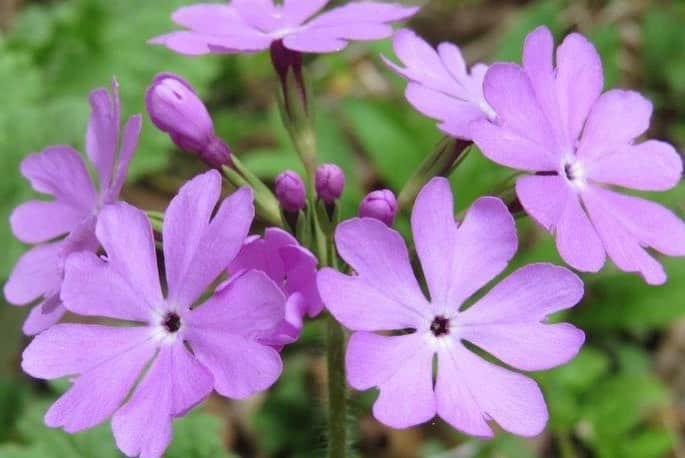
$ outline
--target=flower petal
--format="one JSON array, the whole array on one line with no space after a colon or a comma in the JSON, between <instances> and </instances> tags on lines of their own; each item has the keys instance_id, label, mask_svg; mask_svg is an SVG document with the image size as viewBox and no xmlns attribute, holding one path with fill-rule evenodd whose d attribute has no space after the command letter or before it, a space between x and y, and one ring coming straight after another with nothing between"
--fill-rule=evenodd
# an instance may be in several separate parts
<instances>
[{"instance_id":1,"label":"flower petal","mask_svg":"<svg viewBox=\"0 0 685 458\"><path fill-rule=\"evenodd\" d=\"M615 151L619 148L629 145L635 139L640 136L648 129L652 111L652 103L637 92L613 89L602 94L593 106L586 123L577 152L578 157L585 162L590 162L596 158Z\"/></svg>"},{"instance_id":2,"label":"flower petal","mask_svg":"<svg viewBox=\"0 0 685 458\"><path fill-rule=\"evenodd\" d=\"M418 111L426 116L441 122L439 128L447 134L458 138L467 139L471 139L471 123L477 120L485 119L485 115L479 107L471 102L463 101L415 83L409 83L405 91L405 95L410 104Z\"/></svg>"},{"instance_id":3,"label":"flower petal","mask_svg":"<svg viewBox=\"0 0 685 458\"><path fill-rule=\"evenodd\" d=\"M125 399L138 378L140 373L154 354L156 347L150 340L145 343L134 347L106 361L76 378L71 388L52 405L45 416L45 422L47 426L55 428L62 427L66 432L73 433L85 430L97 425L109 418ZM83 353L82 347L78 352Z\"/></svg>"},{"instance_id":4,"label":"flower petal","mask_svg":"<svg viewBox=\"0 0 685 458\"><path fill-rule=\"evenodd\" d=\"M467 299L504 270L516 251L518 242L514 220L504 204L500 199L491 197L481 197L469 208L463 221L457 232L451 264L448 268L451 273L451 278L446 295L447 302L441 305L447 310L455 310ZM431 262L439 262L436 257Z\"/></svg>"},{"instance_id":5,"label":"flower petal","mask_svg":"<svg viewBox=\"0 0 685 458\"><path fill-rule=\"evenodd\" d=\"M244 337L205 329L197 330L191 327L186 332L186 336L196 356L203 366L211 372L214 378L215 389L219 394L234 399L244 399L258 392L265 390L275 383L282 371L282 362L279 354L275 349Z\"/></svg>"},{"instance_id":6,"label":"flower petal","mask_svg":"<svg viewBox=\"0 0 685 458\"><path fill-rule=\"evenodd\" d=\"M611 259L621 270L641 273L649 284L663 284L666 280L666 275L661 265L645 251L644 247L651 247L664 254L671 256L685 256L685 223L671 211L653 202L636 197L623 195L597 187L593 187L583 194L583 200Z\"/></svg>"},{"instance_id":7,"label":"flower petal","mask_svg":"<svg viewBox=\"0 0 685 458\"><path fill-rule=\"evenodd\" d=\"M216 292L205 302L191 311L188 316L188 326L203 332L210 331L219 334L233 334L250 338L263 332L273 330L285 318L285 296L275 283L264 273L260 271L252 270L241 276Z\"/></svg>"},{"instance_id":8,"label":"flower petal","mask_svg":"<svg viewBox=\"0 0 685 458\"><path fill-rule=\"evenodd\" d=\"M374 416L381 422L393 428L405 428L426 422L435 416L436 409L432 383L433 359L433 352L420 335L416 334L390 337L364 332L357 332L352 335L347 349L346 364L349 383L356 389L363 390L378 386L381 391L373 407Z\"/></svg>"},{"instance_id":9,"label":"flower petal","mask_svg":"<svg viewBox=\"0 0 685 458\"><path fill-rule=\"evenodd\" d=\"M283 13L289 26L298 26L325 7L329 2L331 0L285 0L283 4Z\"/></svg>"},{"instance_id":10,"label":"flower petal","mask_svg":"<svg viewBox=\"0 0 685 458\"><path fill-rule=\"evenodd\" d=\"M219 173L213 170L193 179L183 187L172 201L165 215L163 231L163 240L169 292L168 297L169 301L188 306L198 299L203 292L227 267L243 246L254 217L253 193L248 187L240 188L223 201L215 215L210 222L210 217L219 196L221 179Z\"/></svg>"},{"instance_id":11,"label":"flower petal","mask_svg":"<svg viewBox=\"0 0 685 458\"><path fill-rule=\"evenodd\" d=\"M538 101L531 81L525 71L516 64L493 64L486 74L483 88L485 99L498 115L497 123L504 137L498 142L492 139L485 138L486 143L481 147L486 155L496 162L505 154L501 151L509 141L514 143L507 148L523 157L509 160L513 162L529 162L535 170L556 170L561 160L562 152L558 145L548 118ZM521 144L527 144L535 147L530 151L522 150L516 151ZM499 142L503 146L496 147Z\"/></svg>"},{"instance_id":12,"label":"flower petal","mask_svg":"<svg viewBox=\"0 0 685 458\"><path fill-rule=\"evenodd\" d=\"M28 336L34 336L49 328L58 322L66 312L66 310L61 301L58 294L48 297L42 302L32 308L27 317L22 327L23 333Z\"/></svg>"},{"instance_id":13,"label":"flower petal","mask_svg":"<svg viewBox=\"0 0 685 458\"><path fill-rule=\"evenodd\" d=\"M47 241L70 232L80 221L88 217L89 213L80 208L76 208L69 204L61 201L43 201L33 200L16 207L10 217L10 222L14 235L23 242L33 244Z\"/></svg>"},{"instance_id":14,"label":"flower petal","mask_svg":"<svg viewBox=\"0 0 685 458\"><path fill-rule=\"evenodd\" d=\"M113 179L105 197L105 203L114 203L117 199L126 180L130 161L137 147L142 128L142 119L141 115L133 115L127 122L125 126L115 172Z\"/></svg>"},{"instance_id":15,"label":"flower petal","mask_svg":"<svg viewBox=\"0 0 685 458\"><path fill-rule=\"evenodd\" d=\"M557 248L564 261L576 269L583 271L596 272L600 270L604 264L606 255L602 242L580 204L578 196L562 177L556 176L531 176L518 178L516 186L517 196L527 213L546 229L556 235L556 242Z\"/></svg>"},{"instance_id":16,"label":"flower petal","mask_svg":"<svg viewBox=\"0 0 685 458\"><path fill-rule=\"evenodd\" d=\"M171 424L174 416L181 416L208 397L212 390L212 376L185 348L182 344L179 343L162 348L154 363L128 402L113 415L112 428L118 448L129 456L154 457L162 456L171 440L172 434Z\"/></svg>"},{"instance_id":17,"label":"flower petal","mask_svg":"<svg viewBox=\"0 0 685 458\"><path fill-rule=\"evenodd\" d=\"M151 226L147 217L143 212L132 206L122 202L113 205L109 205L102 209L99 215L96 228L96 235L107 255L107 263L110 269L119 274L122 280L140 295L140 310L144 309L145 304L155 306L163 302L159 278L154 238Z\"/></svg>"},{"instance_id":18,"label":"flower petal","mask_svg":"<svg viewBox=\"0 0 685 458\"><path fill-rule=\"evenodd\" d=\"M155 315L155 311L163 302L147 302L137 283L132 283L118 271L108 262L89 252L80 252L72 255L68 258L65 267L65 277L61 292L61 296L65 306L68 310L79 315L104 317L143 322L150 322Z\"/></svg>"},{"instance_id":19,"label":"flower petal","mask_svg":"<svg viewBox=\"0 0 685 458\"><path fill-rule=\"evenodd\" d=\"M682 159L673 146L665 142L650 140L637 145L624 146L601 156L594 157L590 163L586 165L586 173L590 179L607 184L621 186L633 189L649 191L662 191L670 189L678 184L682 177L683 167Z\"/></svg>"},{"instance_id":20,"label":"flower petal","mask_svg":"<svg viewBox=\"0 0 685 458\"><path fill-rule=\"evenodd\" d=\"M27 156L21 163L21 172L31 183L33 189L39 192L52 195L63 202L88 212L92 211L96 205L96 192L83 160L77 151L67 146L51 146L38 153L33 153Z\"/></svg>"},{"instance_id":21,"label":"flower petal","mask_svg":"<svg viewBox=\"0 0 685 458\"><path fill-rule=\"evenodd\" d=\"M212 35L220 35L231 33L237 29L242 30L249 27L238 13L237 9L227 4L221 4L204 3L179 7L172 15L172 21L177 24L188 28L194 31Z\"/></svg>"},{"instance_id":22,"label":"flower petal","mask_svg":"<svg viewBox=\"0 0 685 458\"><path fill-rule=\"evenodd\" d=\"M94 165L100 181L101 190L109 189L116 157L120 125L120 114L118 90L117 84L113 81L112 95L104 88L98 88L90 93L89 99L91 110L86 137L86 150L91 161Z\"/></svg>"},{"instance_id":23,"label":"flower petal","mask_svg":"<svg viewBox=\"0 0 685 458\"><path fill-rule=\"evenodd\" d=\"M561 116L567 132L567 146L574 147L580 135L589 113L600 96L604 83L601 59L595 47L583 36L577 33L569 34L557 49L556 56L557 65L556 72L556 85Z\"/></svg>"},{"instance_id":24,"label":"flower petal","mask_svg":"<svg viewBox=\"0 0 685 458\"><path fill-rule=\"evenodd\" d=\"M256 30L247 29L245 30L234 30L234 33L229 35L213 35L190 31L178 31L159 36L149 40L149 44L155 44L162 45L173 51L181 54L193 56L214 53L256 52L268 49L272 41L271 38Z\"/></svg>"},{"instance_id":25,"label":"flower petal","mask_svg":"<svg viewBox=\"0 0 685 458\"><path fill-rule=\"evenodd\" d=\"M37 246L24 253L17 262L7 282L4 286L4 294L7 301L14 305L25 305L40 297L55 294L59 291L62 280L59 264L61 244L56 242Z\"/></svg>"},{"instance_id":26,"label":"flower petal","mask_svg":"<svg viewBox=\"0 0 685 458\"><path fill-rule=\"evenodd\" d=\"M306 249L298 245L299 246L289 246L281 248L280 255L286 267L287 273L287 281L285 288L289 295L297 294L301 294L305 302L305 310L309 317L316 317L323 309L323 302L320 296L317 285L317 268L318 261L314 255Z\"/></svg>"},{"instance_id":27,"label":"flower petal","mask_svg":"<svg viewBox=\"0 0 685 458\"><path fill-rule=\"evenodd\" d=\"M544 320L552 313L576 305L583 296L583 283L577 276L567 269L549 264L532 264L519 269L503 280L474 305L458 316L459 336L483 349L509 365L524 370L543 370L568 362L577 354L584 341L584 333L570 324L544 324Z\"/></svg>"},{"instance_id":28,"label":"flower petal","mask_svg":"<svg viewBox=\"0 0 685 458\"><path fill-rule=\"evenodd\" d=\"M538 385L531 379L520 374L496 366L475 355L460 344L456 343L440 350L438 354L438 377L435 389L439 415L454 427L471 434L488 437L493 434L484 423L484 419L492 419L508 432L525 437L532 437L541 433L547 422L548 414L544 399ZM480 419L475 417L480 409Z\"/></svg>"},{"instance_id":29,"label":"flower petal","mask_svg":"<svg viewBox=\"0 0 685 458\"><path fill-rule=\"evenodd\" d=\"M22 355L22 369L31 376L43 379L53 379L85 373L114 358L144 344L153 337L150 330L144 327L111 327L99 325L71 324L65 323L55 325L35 337Z\"/></svg>"},{"instance_id":30,"label":"flower petal","mask_svg":"<svg viewBox=\"0 0 685 458\"><path fill-rule=\"evenodd\" d=\"M330 269L321 270L318 276L319 291L326 306L342 324L354 330L378 330L399 329L418 326L430 308L417 282L411 267L405 242L399 234L381 222L370 218L356 218L342 223L338 227L335 235L338 252L357 274L348 276Z\"/></svg>"}]
</instances>

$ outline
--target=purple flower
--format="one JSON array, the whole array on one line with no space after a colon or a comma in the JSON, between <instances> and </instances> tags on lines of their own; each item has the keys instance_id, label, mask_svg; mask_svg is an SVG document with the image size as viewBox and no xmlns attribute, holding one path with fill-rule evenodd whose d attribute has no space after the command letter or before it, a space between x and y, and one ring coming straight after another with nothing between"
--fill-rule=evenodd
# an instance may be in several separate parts
<instances>
[{"instance_id":1,"label":"purple flower","mask_svg":"<svg viewBox=\"0 0 685 458\"><path fill-rule=\"evenodd\" d=\"M284 47L293 51L313 53L326 53L339 51L346 47L349 41L383 39L391 36L393 31L390 23L406 19L417 12L418 8L370 1L354 2L314 16L326 6L329 0L286 0L283 5L274 4L273 0L233 0L226 4L201 4L179 8L172 16L173 22L190 30L178 31L154 38L149 42L163 45L176 52L188 55L197 55L211 53L234 53L263 51L269 49L273 42L282 41Z\"/></svg>"},{"instance_id":2,"label":"purple flower","mask_svg":"<svg viewBox=\"0 0 685 458\"><path fill-rule=\"evenodd\" d=\"M36 334L60 320L65 311L59 296L63 275L64 260L71 253L83 250L96 251L99 245L94 234L96 217L101 208L116 201L126 179L128 165L137 146L141 128L141 115L132 116L126 123L120 145L120 107L117 82L113 79L111 95L104 87L94 90L89 97L91 110L86 139L86 152L96 172L97 184L92 181L85 162L77 151L68 146L52 146L26 157L21 164L21 172L29 181L36 192L52 196L54 200L32 200L17 207L10 217L11 228L16 237L23 242L36 245L20 258L4 288L5 297L10 304L26 305L40 299L40 303L32 309L22 329L28 335Z\"/></svg>"},{"instance_id":3,"label":"purple flower","mask_svg":"<svg viewBox=\"0 0 685 458\"><path fill-rule=\"evenodd\" d=\"M476 64L468 71L464 60L458 47L450 43L441 43L436 50L410 30L404 29L397 32L393 38L394 52L405 67L400 67L383 56L383 59L389 67L409 82L405 94L411 105L423 114L440 122L439 128L448 135L467 140L471 140L470 123L480 119L494 119L495 113L483 96L483 80L488 67L481 63Z\"/></svg>"},{"instance_id":4,"label":"purple flower","mask_svg":"<svg viewBox=\"0 0 685 458\"><path fill-rule=\"evenodd\" d=\"M160 457L170 441L172 419L183 415L205 399L213 390L230 398L243 399L272 385L281 373L282 365L278 352L258 341L256 336L274 328L284 319L284 294L264 273L251 271L220 289L198 306L194 305L241 249L254 215L253 198L249 188L241 188L223 201L214 214L221 190L221 176L212 170L188 182L171 202L165 214L163 240L167 293L164 298L160 282L152 229L145 213L122 202L103 209L97 223L96 234L106 253L105 258L86 252L73 254L67 261L62 297L68 310L79 315L120 320L139 325L118 327L88 324L58 324L36 337L23 354L22 368L31 376L46 379L74 376L72 387L50 407L45 417L46 424L72 433L90 428L112 417L112 429L118 446L127 456Z\"/></svg>"},{"instance_id":5,"label":"purple flower","mask_svg":"<svg viewBox=\"0 0 685 458\"><path fill-rule=\"evenodd\" d=\"M393 192L386 189L371 191L361 202L358 211L359 217L366 218L373 218L378 220L389 226L393 225L398 209L397 201Z\"/></svg>"},{"instance_id":6,"label":"purple flower","mask_svg":"<svg viewBox=\"0 0 685 458\"><path fill-rule=\"evenodd\" d=\"M315 184L318 197L326 203L331 204L335 202L342 195L346 181L344 172L340 167L334 164L324 164L316 170Z\"/></svg>"},{"instance_id":7,"label":"purple flower","mask_svg":"<svg viewBox=\"0 0 685 458\"><path fill-rule=\"evenodd\" d=\"M613 191L612 186L645 191L667 190L677 185L682 176L682 160L671 144L654 140L637 143L636 139L648 130L652 109L651 103L635 91L611 90L602 95L603 75L600 58L592 44L580 34L570 34L556 50L556 69L553 64L553 38L548 28L540 27L528 35L524 46L523 67L512 64L494 64L487 73L484 85L485 97L499 115L495 122L476 121L473 126L474 141L491 160L506 166L537 173L519 178L516 185L517 195L526 212L555 236L558 250L564 260L578 270L596 272L604 266L606 254L623 271L638 272L651 284L665 283L666 275L662 266L645 249L650 248L669 256L685 256L685 224L671 211L653 202Z\"/></svg>"},{"instance_id":8,"label":"purple flower","mask_svg":"<svg viewBox=\"0 0 685 458\"><path fill-rule=\"evenodd\" d=\"M287 170L278 175L275 180L275 192L282 207L285 211L293 213L300 211L305 207L306 195L305 184L299 175L295 172L291 170Z\"/></svg>"},{"instance_id":9,"label":"purple flower","mask_svg":"<svg viewBox=\"0 0 685 458\"><path fill-rule=\"evenodd\" d=\"M263 237L249 240L229 267L229 274L236 278L249 270L256 270L264 272L279 286L287 298L285 318L275 333L271 332L264 336L261 341L278 348L297 340L303 327L303 318L305 314L311 317L317 316L324 308L316 286L317 259L310 251L299 245L296 239L286 232L277 228L267 228Z\"/></svg>"},{"instance_id":10,"label":"purple flower","mask_svg":"<svg viewBox=\"0 0 685 458\"><path fill-rule=\"evenodd\" d=\"M180 77L169 73L160 73L154 79L145 96L146 107L153 123L162 131L168 133L171 138L181 149L198 154L201 159L212 167L219 167L230 162L230 149L222 140L215 135L213 122L204 104L199 98L190 84Z\"/></svg>"},{"instance_id":11,"label":"purple flower","mask_svg":"<svg viewBox=\"0 0 685 458\"><path fill-rule=\"evenodd\" d=\"M454 221L453 199L448 180L434 177L421 191L414 206L411 222L416 248L431 299L426 298L413 272L406 245L399 233L372 219L353 219L341 224L335 233L338 252L356 274L348 275L327 268L319 272L318 283L324 303L337 320L354 332L348 346L346 360L348 381L354 389L363 390L378 387L381 392L373 407L374 416L383 423L394 428L405 428L431 420L436 414L457 429L471 435L486 437L494 435L487 421L492 420L511 433L524 436L535 436L543 430L549 416L541 391L533 380L519 373L494 365L471 351L463 342L468 342L486 351L509 366L523 370L543 370L565 363L576 355L584 340L583 332L567 323L546 324L547 315L573 306L582 298L583 286L579 278L567 269L547 264L532 264L515 271L469 307L463 307L467 300L505 269L517 248L515 224L502 201L491 197L480 198L472 206L459 227ZM437 373L434 385L433 362L437 353Z\"/></svg>"}]
</instances>

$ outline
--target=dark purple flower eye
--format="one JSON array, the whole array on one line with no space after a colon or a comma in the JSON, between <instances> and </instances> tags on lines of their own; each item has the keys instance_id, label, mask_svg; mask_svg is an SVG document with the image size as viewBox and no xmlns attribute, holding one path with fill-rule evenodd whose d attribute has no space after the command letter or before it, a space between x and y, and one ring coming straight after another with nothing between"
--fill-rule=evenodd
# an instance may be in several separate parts
<instances>
[{"instance_id":1,"label":"dark purple flower eye","mask_svg":"<svg viewBox=\"0 0 685 458\"><path fill-rule=\"evenodd\" d=\"M163 325L167 332L171 333L175 333L180 329L181 325L181 318L177 313L173 312L168 312L164 319Z\"/></svg>"},{"instance_id":2,"label":"dark purple flower eye","mask_svg":"<svg viewBox=\"0 0 685 458\"><path fill-rule=\"evenodd\" d=\"M431 331L435 337L440 337L449 334L449 319L443 316L436 316L432 322L430 328Z\"/></svg>"}]
</instances>

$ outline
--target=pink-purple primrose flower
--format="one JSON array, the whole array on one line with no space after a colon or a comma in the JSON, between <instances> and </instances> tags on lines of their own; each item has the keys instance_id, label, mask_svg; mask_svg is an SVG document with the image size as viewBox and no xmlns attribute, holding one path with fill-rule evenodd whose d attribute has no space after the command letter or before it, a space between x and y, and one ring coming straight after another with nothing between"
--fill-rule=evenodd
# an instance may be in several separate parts
<instances>
[{"instance_id":1,"label":"pink-purple primrose flower","mask_svg":"<svg viewBox=\"0 0 685 458\"><path fill-rule=\"evenodd\" d=\"M292 51L310 53L325 53L341 51L350 41L383 39L391 36L393 31L390 23L403 20L413 15L419 10L415 7L406 7L398 4L366 1L354 2L320 13L330 0L285 0L282 5L276 4L271 0L232 0L225 4L200 4L179 8L171 17L175 23L188 29L174 32L152 39L151 43L163 45L176 52L189 55L198 55L210 53L230 53L267 51L275 42Z\"/></svg>"},{"instance_id":2,"label":"pink-purple primrose flower","mask_svg":"<svg viewBox=\"0 0 685 458\"><path fill-rule=\"evenodd\" d=\"M410 30L404 29L394 34L393 43L395 54L405 67L400 67L382 55L383 60L390 68L408 81L405 96L412 106L426 116L439 121L439 128L446 134L466 140L471 140L470 126L473 121L483 119L494 119L495 113L483 96L483 80L488 68L486 64L476 63L469 71L459 48L452 43L441 43L436 50Z\"/></svg>"},{"instance_id":3,"label":"pink-purple primrose flower","mask_svg":"<svg viewBox=\"0 0 685 458\"><path fill-rule=\"evenodd\" d=\"M23 354L22 368L31 376L46 379L74 376L72 387L52 405L45 417L46 424L72 433L90 428L112 417L113 433L118 447L128 456L160 457L171 440L171 422L201 402L214 390L224 396L240 400L271 386L281 374L282 364L278 351L259 340L280 326L285 316L285 295L265 273L252 270L223 285L204 300L203 293L222 273L242 248L254 216L253 197L249 188L241 188L223 201L214 213L221 189L221 178L218 172L210 171L187 182L171 202L165 214L162 235L167 294L162 295L152 228L144 212L122 202L103 208L97 222L96 235L106 254L101 257L89 252L73 254L66 263L62 297L68 311L82 316L101 317L138 324L118 327L88 324L58 324L37 336Z\"/></svg>"},{"instance_id":4,"label":"pink-purple primrose flower","mask_svg":"<svg viewBox=\"0 0 685 458\"><path fill-rule=\"evenodd\" d=\"M455 224L453 200L448 180L435 177L418 195L411 218L415 246L427 284L430 298L425 296L412 269L406 244L400 234L375 219L363 218L343 222L336 231L335 240L339 253L354 272L350 276L326 267L318 275L318 285L324 303L337 320L354 332L348 344L346 360L348 383L357 390L379 387L380 393L373 407L375 418L391 427L404 428L428 421L437 415L459 430L471 435L488 437L494 434L487 422L492 419L505 430L523 436L534 436L542 431L549 416L539 386L529 377L486 361L462 343L468 342L484 350L513 368L524 370L543 370L565 363L576 355L584 341L584 332L567 323L546 324L545 319L552 313L574 306L584 294L581 280L569 270L549 264L532 264L516 270L469 307L463 307L473 295L504 270L518 247L514 220L501 200L490 197L479 198L471 207L460 225ZM437 354L437 377L433 383L433 362Z\"/></svg>"},{"instance_id":5,"label":"pink-purple primrose flower","mask_svg":"<svg viewBox=\"0 0 685 458\"><path fill-rule=\"evenodd\" d=\"M685 223L669 210L649 200L615 192L613 186L643 191L664 191L676 186L682 175L682 159L671 144L655 140L637 141L648 129L653 105L636 91L610 90L602 94L603 74L600 58L592 44L580 34L570 34L556 50L556 67L553 62L554 39L547 27L540 27L528 35L524 45L522 66L506 63L495 64L488 70L484 82L484 94L487 102L497 113L496 119L475 121L471 126L471 137L488 158L502 165L536 173L520 177L516 184L517 196L526 212L555 236L558 250L564 260L577 270L595 272L601 270L607 256L623 271L640 273L649 284L663 284L666 280L664 269L645 249L650 248L669 256L685 256Z\"/></svg>"},{"instance_id":6,"label":"pink-purple primrose flower","mask_svg":"<svg viewBox=\"0 0 685 458\"><path fill-rule=\"evenodd\" d=\"M11 228L16 237L23 242L36 245L19 259L4 288L5 297L10 304L26 305L39 300L39 304L33 307L23 327L24 332L29 335L36 334L57 322L66 313L59 294L62 283L64 263L69 254L78 251L96 251L99 246L94 233L97 216L103 207L116 202L127 175L128 164L137 146L141 128L141 115L132 116L127 122L120 140L120 106L117 81L113 79L111 94L104 88L95 89L89 96L91 112L86 135L86 153L96 172L97 184L91 179L87 167L79 153L69 146L51 146L38 153L31 154L21 163L21 171L37 192L51 196L53 200L32 200L17 207L10 217Z\"/></svg>"}]
</instances>

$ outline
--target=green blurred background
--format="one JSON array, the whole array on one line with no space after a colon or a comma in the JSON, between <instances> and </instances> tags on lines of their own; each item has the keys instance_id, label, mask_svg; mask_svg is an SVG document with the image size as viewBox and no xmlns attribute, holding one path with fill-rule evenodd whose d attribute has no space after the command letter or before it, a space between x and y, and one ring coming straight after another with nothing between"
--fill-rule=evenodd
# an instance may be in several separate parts
<instances>
[{"instance_id":1,"label":"green blurred background","mask_svg":"<svg viewBox=\"0 0 685 458\"><path fill-rule=\"evenodd\" d=\"M276 82L267 56L181 58L164 49L146 45L146 39L171 29L169 13L186 2L179 0L0 0L0 171L0 279L5 279L24 247L13 239L6 221L13 206L33 195L16 170L23 156L51 144L69 144L82 148L88 111L87 91L107 84L113 74L120 80L124 115L142 112L144 89L157 71L175 71L191 81L210 107L219 133L252 169L268 181L285 168L301 169L278 116L274 98ZM566 317L587 331L589 341L577 359L562 368L535 375L545 390L551 413L549 427L541 437L526 441L501 433L489 443L467 439L439 421L404 431L385 429L368 415L375 393L354 394L350 420L361 457L626 458L684 457L685 371L685 259L663 259L670 277L666 287L647 287L640 278L607 267L600 275L585 276L588 292L582 304ZM558 0L540 2L432 0L409 25L432 42L447 40L460 44L469 60L519 60L523 36L536 25L547 24L559 38L573 29L588 35L602 54L607 85L640 89L654 101L656 111L650 135L669 140L685 151L685 2ZM404 83L380 64L378 53L392 54L389 41L351 46L342 54L308 58L307 66L317 97L316 118L321 160L336 162L346 170L349 184L344 197L344 214L351 217L363 192L383 186L399 191L414 168L441 138L433 123L412 110L402 96ZM174 441L166 456L178 458L229 457L317 457L324 448L323 405L325 382L321 323L309 322L301 341L285 350L286 372L270 393L239 403L213 398L189 417L176 422ZM43 384L23 376L19 370L20 352L27 342L18 329L27 309L0 307L0 458L118 457L106 425L75 436L42 427L41 416L47 404L66 388L67 382ZM203 169L199 162L180 152L147 121L123 197L142 208L162 210L182 181ZM471 154L452 178L460 210L478 196L494 192L511 172L490 164L478 154ZM558 261L550 237L525 220L519 221L521 251L515 262ZM685 185L654 197L685 216ZM406 218L397 225L406 232Z\"/></svg>"}]
</instances>

